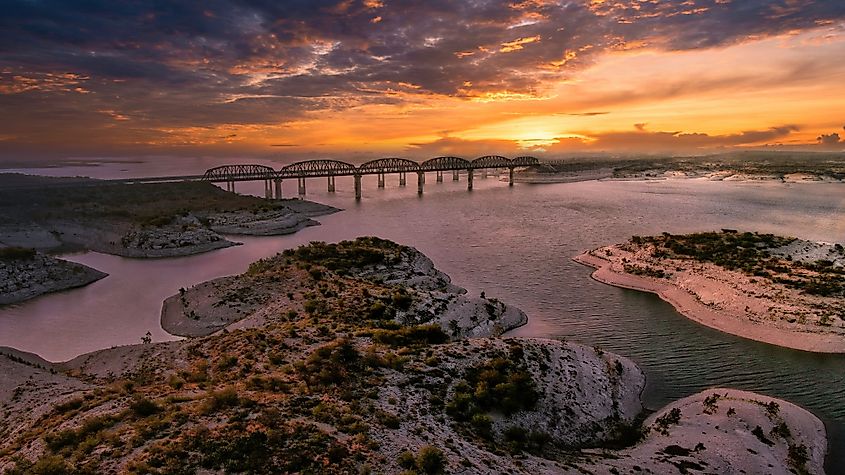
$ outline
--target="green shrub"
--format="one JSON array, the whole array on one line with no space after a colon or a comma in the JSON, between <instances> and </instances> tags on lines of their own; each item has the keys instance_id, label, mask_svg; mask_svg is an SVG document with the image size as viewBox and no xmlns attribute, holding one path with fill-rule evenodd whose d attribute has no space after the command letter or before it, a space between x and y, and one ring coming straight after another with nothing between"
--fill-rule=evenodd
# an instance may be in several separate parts
<instances>
[{"instance_id":1,"label":"green shrub","mask_svg":"<svg viewBox=\"0 0 845 475\"><path fill-rule=\"evenodd\" d=\"M54 409L57 413L63 414L67 412L81 408L84 402L83 398L75 398L60 404L56 405Z\"/></svg>"},{"instance_id":2,"label":"green shrub","mask_svg":"<svg viewBox=\"0 0 845 475\"><path fill-rule=\"evenodd\" d=\"M406 293L402 292L393 292L392 298L392 302L395 307L402 310L407 310L411 305L413 301L412 297Z\"/></svg>"},{"instance_id":3,"label":"green shrub","mask_svg":"<svg viewBox=\"0 0 845 475\"><path fill-rule=\"evenodd\" d=\"M218 361L216 367L218 371L225 371L232 368L237 365L238 361L238 357L231 355L223 355Z\"/></svg>"},{"instance_id":4,"label":"green shrub","mask_svg":"<svg viewBox=\"0 0 845 475\"><path fill-rule=\"evenodd\" d=\"M492 420L489 415L477 413L472 416L471 423L477 434L484 438L488 439L492 439Z\"/></svg>"},{"instance_id":5,"label":"green shrub","mask_svg":"<svg viewBox=\"0 0 845 475\"><path fill-rule=\"evenodd\" d=\"M368 318L374 320L380 320L384 318L388 315L387 308L388 308L384 303L380 301L376 301L369 307L368 312Z\"/></svg>"},{"instance_id":6,"label":"green shrub","mask_svg":"<svg viewBox=\"0 0 845 475\"><path fill-rule=\"evenodd\" d=\"M504 433L504 438L509 450L514 453L522 452L526 448L528 440L528 431L522 427L516 426L509 426Z\"/></svg>"},{"instance_id":7,"label":"green shrub","mask_svg":"<svg viewBox=\"0 0 845 475\"><path fill-rule=\"evenodd\" d=\"M141 225L151 227L160 227L165 226L171 224L174 220L176 218L172 215L163 215L159 216L152 216L145 218L141 219Z\"/></svg>"},{"instance_id":8,"label":"green shrub","mask_svg":"<svg viewBox=\"0 0 845 475\"><path fill-rule=\"evenodd\" d=\"M467 370L464 377L466 387L471 393L471 409L475 412L499 411L509 415L519 411L533 408L539 399L539 395L532 377L528 371L515 365L511 360L501 357L497 357ZM456 388L456 398L462 392L460 388ZM464 413L465 420L473 415Z\"/></svg>"},{"instance_id":9,"label":"green shrub","mask_svg":"<svg viewBox=\"0 0 845 475\"><path fill-rule=\"evenodd\" d=\"M379 422L386 427L392 429L399 429L401 424L400 418L396 415L385 411L380 411L378 414Z\"/></svg>"},{"instance_id":10,"label":"green shrub","mask_svg":"<svg viewBox=\"0 0 845 475\"><path fill-rule=\"evenodd\" d=\"M66 447L75 447L86 441L90 437L96 438L102 431L116 424L119 420L116 416L110 415L102 415L88 418L84 420L81 426L77 430L69 429L46 435L44 439L48 448L53 451L58 451Z\"/></svg>"},{"instance_id":11,"label":"green shrub","mask_svg":"<svg viewBox=\"0 0 845 475\"><path fill-rule=\"evenodd\" d=\"M34 463L28 461L24 459L18 461L14 467L5 472L6 475L72 475L78 472L60 456L52 455L47 455L40 458Z\"/></svg>"},{"instance_id":12,"label":"green shrub","mask_svg":"<svg viewBox=\"0 0 845 475\"><path fill-rule=\"evenodd\" d=\"M797 445L789 444L788 454L790 465L797 469L799 473L807 473L806 464L809 460L809 456L807 448L804 444Z\"/></svg>"},{"instance_id":13,"label":"green shrub","mask_svg":"<svg viewBox=\"0 0 845 475\"><path fill-rule=\"evenodd\" d=\"M402 468L409 470L415 470L417 467L415 456L408 450L401 452L397 459L397 464Z\"/></svg>"},{"instance_id":14,"label":"green shrub","mask_svg":"<svg viewBox=\"0 0 845 475\"><path fill-rule=\"evenodd\" d=\"M663 434L668 435L668 428L672 425L678 424L680 421L681 415L681 410L676 407L666 413L656 419L654 425L657 430Z\"/></svg>"},{"instance_id":15,"label":"green shrub","mask_svg":"<svg viewBox=\"0 0 845 475\"><path fill-rule=\"evenodd\" d=\"M426 474L431 475L440 474L444 472L446 464L446 458L441 450L431 445L428 445L421 448L417 456L416 464L419 470Z\"/></svg>"},{"instance_id":16,"label":"green shrub","mask_svg":"<svg viewBox=\"0 0 845 475\"><path fill-rule=\"evenodd\" d=\"M232 386L228 386L223 389L218 391L211 391L206 400L203 409L205 413L212 413L228 407L237 407L240 403L240 399L236 388Z\"/></svg>"},{"instance_id":17,"label":"green shrub","mask_svg":"<svg viewBox=\"0 0 845 475\"><path fill-rule=\"evenodd\" d=\"M35 250L30 248L17 247L13 246L14 247L6 247L0 248L0 261L32 260L37 254Z\"/></svg>"},{"instance_id":18,"label":"green shrub","mask_svg":"<svg viewBox=\"0 0 845 475\"><path fill-rule=\"evenodd\" d=\"M764 433L761 427L758 425L750 432L756 437L763 443L769 446L773 446L774 442L767 438Z\"/></svg>"},{"instance_id":19,"label":"green shrub","mask_svg":"<svg viewBox=\"0 0 845 475\"><path fill-rule=\"evenodd\" d=\"M347 380L349 376L361 367L361 356L349 339L339 339L315 349L304 362L298 362L296 368L305 381L310 386L320 386L337 385Z\"/></svg>"},{"instance_id":20,"label":"green shrub","mask_svg":"<svg viewBox=\"0 0 845 475\"><path fill-rule=\"evenodd\" d=\"M130 410L138 417L144 418L155 414L161 411L161 407L153 401L145 397L136 397L130 405Z\"/></svg>"},{"instance_id":21,"label":"green shrub","mask_svg":"<svg viewBox=\"0 0 845 475\"><path fill-rule=\"evenodd\" d=\"M438 325L425 325L404 327L394 330L377 330L373 335L373 341L391 346L404 346L423 345L444 343L448 341L448 337Z\"/></svg>"}]
</instances>

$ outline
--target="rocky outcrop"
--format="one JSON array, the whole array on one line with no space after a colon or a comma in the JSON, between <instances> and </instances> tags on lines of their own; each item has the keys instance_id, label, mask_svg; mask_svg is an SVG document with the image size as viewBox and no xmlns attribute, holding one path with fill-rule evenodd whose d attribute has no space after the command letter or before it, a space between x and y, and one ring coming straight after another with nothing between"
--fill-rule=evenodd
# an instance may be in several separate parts
<instances>
[{"instance_id":1,"label":"rocky outcrop","mask_svg":"<svg viewBox=\"0 0 845 475\"><path fill-rule=\"evenodd\" d=\"M787 475L797 473L824 474L824 460L827 449L826 432L823 423L809 412L789 402L750 392L720 388L707 390L672 403L653 414L645 421L646 435L643 441L632 448L615 453L613 458L597 464L603 472L627 473L643 471L654 473L759 473Z\"/></svg>"},{"instance_id":2,"label":"rocky outcrop","mask_svg":"<svg viewBox=\"0 0 845 475\"><path fill-rule=\"evenodd\" d=\"M224 234L264 236L292 234L306 227L320 224L309 217L329 214L339 211L337 208L308 201L295 199L281 201L282 205L270 210L256 210L252 213L236 212L207 214L206 221L211 229L218 233Z\"/></svg>"},{"instance_id":3,"label":"rocky outcrop","mask_svg":"<svg viewBox=\"0 0 845 475\"><path fill-rule=\"evenodd\" d=\"M83 286L107 276L107 274L83 265L33 252L30 257L7 259L0 259L0 305L20 302L43 294Z\"/></svg>"},{"instance_id":4,"label":"rocky outcrop","mask_svg":"<svg viewBox=\"0 0 845 475\"><path fill-rule=\"evenodd\" d=\"M216 249L233 246L238 244L227 240L212 230L204 227L196 217L190 215L176 219L173 223L164 226L133 228L122 237L120 242L124 255L131 257L169 257L201 253Z\"/></svg>"},{"instance_id":5,"label":"rocky outcrop","mask_svg":"<svg viewBox=\"0 0 845 475\"><path fill-rule=\"evenodd\" d=\"M395 321L405 325L437 324L453 338L498 336L509 330L527 324L527 316L520 310L493 298L474 298L466 295L466 290L451 283L449 276L437 269L429 258L415 249L401 246L392 261L348 269L349 276L389 286L400 286L408 291L408 306L396 307ZM239 276L224 277L199 284L166 299L163 304L161 322L164 329L172 334L180 336L201 336L213 333L233 323L253 317L258 319L270 309L288 305L287 293L294 289L290 284L296 282L301 276L288 274L286 280L261 280L247 273Z\"/></svg>"}]
</instances>

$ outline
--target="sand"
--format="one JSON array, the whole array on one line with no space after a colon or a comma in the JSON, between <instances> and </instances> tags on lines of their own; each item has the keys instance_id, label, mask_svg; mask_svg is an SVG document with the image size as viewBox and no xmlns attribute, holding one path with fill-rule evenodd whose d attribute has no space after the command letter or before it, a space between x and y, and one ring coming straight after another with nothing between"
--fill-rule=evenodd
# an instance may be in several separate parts
<instances>
[{"instance_id":1,"label":"sand","mask_svg":"<svg viewBox=\"0 0 845 475\"><path fill-rule=\"evenodd\" d=\"M600 257L591 252L586 252L573 258L577 262L595 268L592 278L600 282L614 286L657 294L660 298L674 306L678 312L692 320L712 328L741 337L784 347L811 352L828 353L845 353L845 339L842 335L801 332L751 321L744 316L717 310L705 304L695 295L667 281L649 277L633 275L615 270L611 261Z\"/></svg>"}]
</instances>

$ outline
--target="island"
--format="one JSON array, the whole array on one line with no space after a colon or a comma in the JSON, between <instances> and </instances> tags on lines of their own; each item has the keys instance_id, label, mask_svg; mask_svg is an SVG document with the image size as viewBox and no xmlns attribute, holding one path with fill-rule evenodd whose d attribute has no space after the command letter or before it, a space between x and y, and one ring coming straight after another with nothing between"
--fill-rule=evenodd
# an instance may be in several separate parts
<instances>
[{"instance_id":1,"label":"island","mask_svg":"<svg viewBox=\"0 0 845 475\"><path fill-rule=\"evenodd\" d=\"M682 235L664 234L650 237L634 236L627 242L591 250L573 258L578 262L596 268L591 277L601 282L620 287L655 293L685 316L704 325L738 336L794 349L826 353L845 353L845 249L840 243L822 243L772 235L725 229L718 232L707 232Z\"/></svg>"},{"instance_id":2,"label":"island","mask_svg":"<svg viewBox=\"0 0 845 475\"><path fill-rule=\"evenodd\" d=\"M207 182L142 183L138 184L110 183L84 178L58 178L13 174L0 174L0 304L15 303L48 292L82 286L105 276L101 272L51 256L62 252L87 250L133 258L158 258L191 255L237 245L226 237L232 235L280 235L293 233L305 227L320 224L311 217L338 212L337 208L299 199L269 200L227 192Z\"/></svg>"},{"instance_id":3,"label":"island","mask_svg":"<svg viewBox=\"0 0 845 475\"><path fill-rule=\"evenodd\" d=\"M93 352L63 363L52 363L12 348L0 348L0 471L7 473L378 473L685 473L696 470L718 473L822 474L827 445L824 424L811 413L784 400L718 387L673 403L649 415L639 399L646 379L635 362L597 347L567 341L502 336L528 320L522 311L487 295L470 296L415 249L372 237L330 244L316 242L253 263L245 273L182 289L162 305L162 324L170 331L191 337L178 341L132 345Z\"/></svg>"}]
</instances>

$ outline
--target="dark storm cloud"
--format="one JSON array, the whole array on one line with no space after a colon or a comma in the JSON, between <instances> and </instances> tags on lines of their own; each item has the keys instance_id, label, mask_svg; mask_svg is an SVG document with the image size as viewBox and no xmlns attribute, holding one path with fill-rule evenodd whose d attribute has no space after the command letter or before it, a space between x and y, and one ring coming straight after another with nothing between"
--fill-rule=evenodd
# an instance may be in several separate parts
<instances>
[{"instance_id":1,"label":"dark storm cloud","mask_svg":"<svg viewBox=\"0 0 845 475\"><path fill-rule=\"evenodd\" d=\"M522 1L370 0L210 0L205 2L80 0L0 0L0 107L22 111L15 119L0 119L0 126L16 136L28 134L27 123L49 123L72 114L91 124L112 123L118 116L96 112L107 109L132 120L135 127L207 126L220 123L265 124L293 120L308 111L341 109L363 104L402 102L401 94L482 95L487 92L535 93L547 79L566 77L570 71L589 64L597 53L641 42L679 51L728 44L752 38L808 28L845 17L845 2L838 0L727 0L575 2Z\"/></svg>"}]
</instances>

